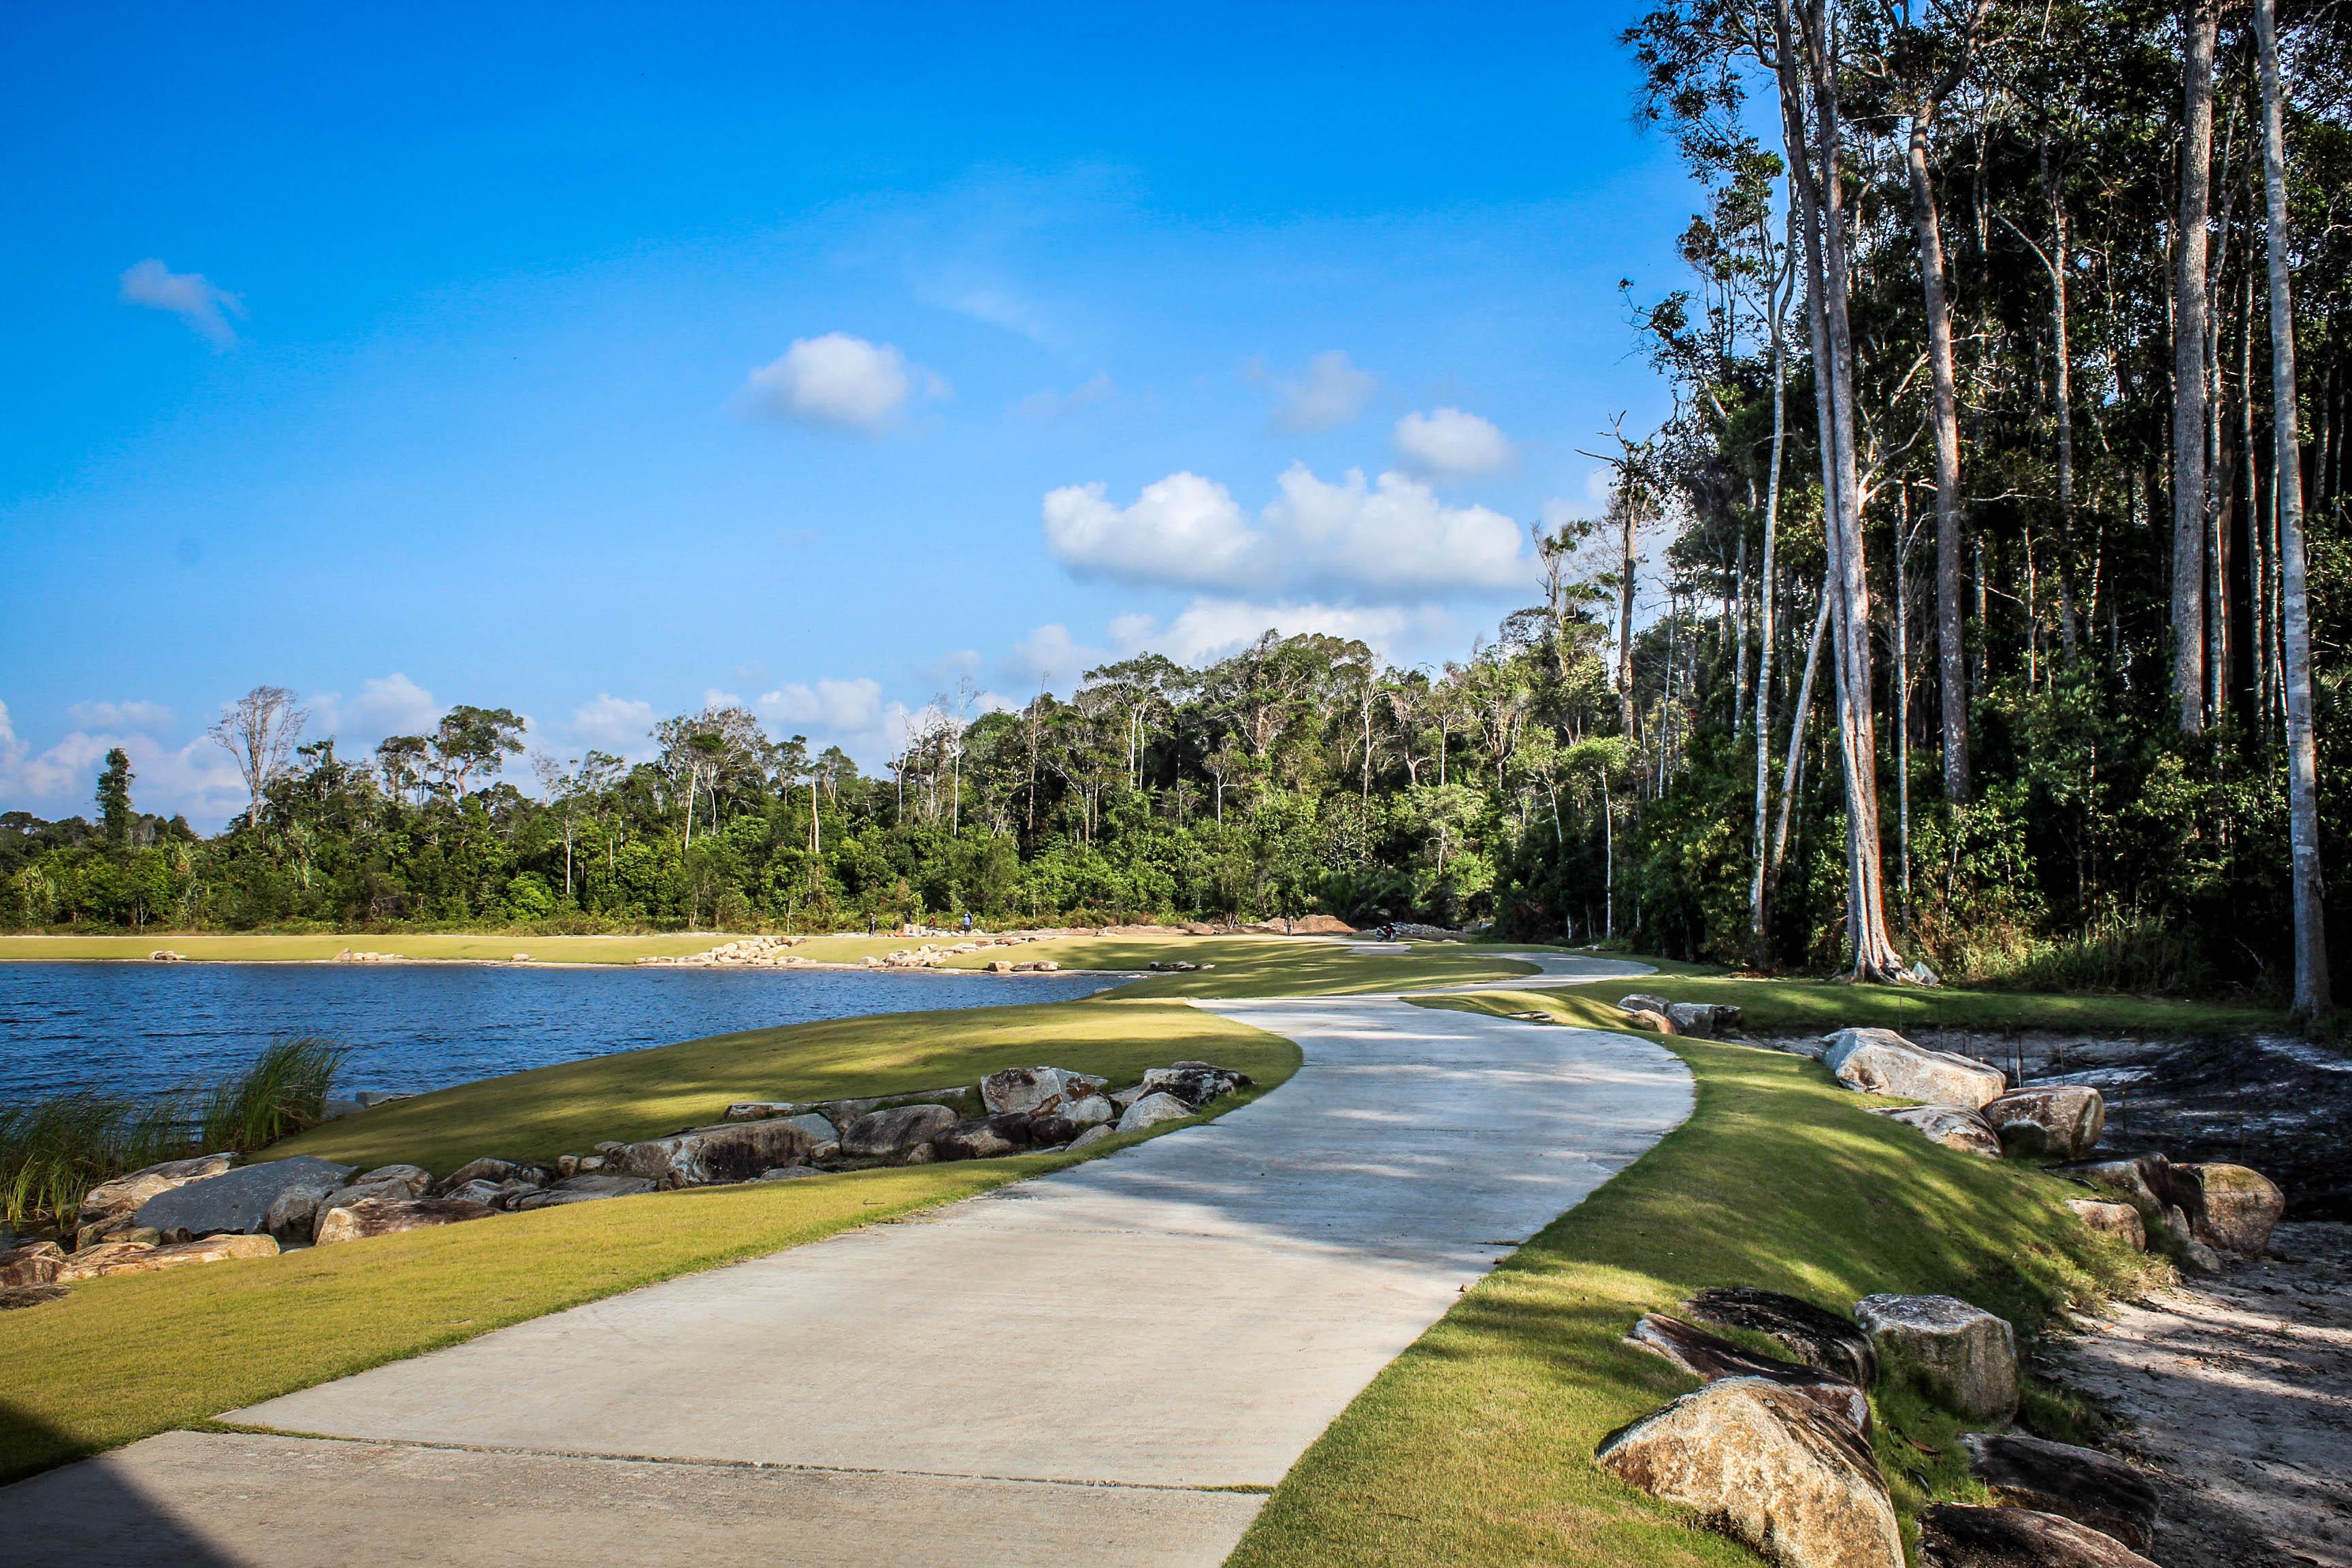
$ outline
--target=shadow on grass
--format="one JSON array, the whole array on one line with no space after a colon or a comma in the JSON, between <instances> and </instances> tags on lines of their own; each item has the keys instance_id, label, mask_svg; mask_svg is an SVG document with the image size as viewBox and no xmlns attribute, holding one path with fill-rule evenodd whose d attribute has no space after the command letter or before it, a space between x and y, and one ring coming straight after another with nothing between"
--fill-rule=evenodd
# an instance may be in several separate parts
<instances>
[{"instance_id":1,"label":"shadow on grass","mask_svg":"<svg viewBox=\"0 0 2352 1568\"><path fill-rule=\"evenodd\" d=\"M104 1563L110 1568L236 1568L236 1560L219 1552L186 1526L165 1500L149 1495L116 1459L100 1458L71 1464L0 1489L0 1568L58 1568L62 1565ZM9 1401L0 1399L0 1452L43 1454L55 1464L87 1453L87 1446Z\"/></svg>"}]
</instances>

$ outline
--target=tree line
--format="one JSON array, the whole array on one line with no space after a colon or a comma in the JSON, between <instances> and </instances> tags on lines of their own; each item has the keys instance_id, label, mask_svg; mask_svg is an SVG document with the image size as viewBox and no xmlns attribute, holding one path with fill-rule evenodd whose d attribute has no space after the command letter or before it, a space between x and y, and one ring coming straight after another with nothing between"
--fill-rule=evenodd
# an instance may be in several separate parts
<instances>
[{"instance_id":1,"label":"tree line","mask_svg":"<svg viewBox=\"0 0 2352 1568\"><path fill-rule=\"evenodd\" d=\"M533 756L534 794L506 774L525 746L513 711L466 706L360 760L308 739L292 693L258 688L217 729L249 784L249 809L210 839L134 812L125 764L100 792L100 824L0 817L0 920L18 926L478 923L818 928L970 912L992 921L1334 914L1492 921L1514 935L1626 938L1676 955L1875 977L2270 992L2316 1013L2331 999L2326 929L2346 816L2340 725L2352 528L2343 470L2352 313L2352 23L2334 5L1888 0L1668 0L1625 35L1644 78L1640 107L1689 165L1700 206L1681 239L1687 285L1628 305L1674 400L1660 427L1600 437L1616 481L1601 515L1537 531L1539 591L1455 663L1392 669L1359 641L1276 634L1196 668L1150 655L1090 670L1071 695L977 714L969 690L931 703L880 775L727 707L665 720L645 761Z\"/></svg>"}]
</instances>

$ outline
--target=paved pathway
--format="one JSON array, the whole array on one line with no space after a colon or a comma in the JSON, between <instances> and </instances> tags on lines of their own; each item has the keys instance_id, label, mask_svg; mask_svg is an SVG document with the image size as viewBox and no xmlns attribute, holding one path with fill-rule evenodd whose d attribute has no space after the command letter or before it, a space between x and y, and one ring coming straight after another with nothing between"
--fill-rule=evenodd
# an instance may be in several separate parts
<instances>
[{"instance_id":1,"label":"paved pathway","mask_svg":"<svg viewBox=\"0 0 2352 1568\"><path fill-rule=\"evenodd\" d=\"M635 1563L1209 1565L1222 1562L1261 1504L1269 1489L1360 1390L1500 1258L1631 1161L1688 1114L1692 1088L1678 1060L1640 1038L1416 1007L1391 997L1208 1003L1218 1012L1299 1041L1306 1065L1284 1089L1208 1125L921 1216L648 1288L228 1415L291 1436L173 1433L0 1491L0 1563L250 1565ZM1553 981L1640 972L1633 964L1547 957Z\"/></svg>"}]
</instances>

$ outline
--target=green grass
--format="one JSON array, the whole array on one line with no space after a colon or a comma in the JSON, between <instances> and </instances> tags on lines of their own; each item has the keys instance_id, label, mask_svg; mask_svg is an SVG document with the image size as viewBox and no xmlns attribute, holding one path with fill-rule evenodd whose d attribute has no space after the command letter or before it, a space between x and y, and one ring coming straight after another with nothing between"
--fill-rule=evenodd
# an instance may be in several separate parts
<instances>
[{"instance_id":1,"label":"green grass","mask_svg":"<svg viewBox=\"0 0 2352 1568\"><path fill-rule=\"evenodd\" d=\"M720 1120L729 1102L744 1100L803 1100L858 1097L971 1083L1003 1067L1050 1064L1132 1083L1149 1067L1185 1058L1213 1059L1267 1080L1288 1076L1298 1058L1291 1043L1178 1003L1098 997L1077 1002L867 1016L715 1037L647 1050L608 1055L454 1087L343 1118L272 1147L272 1158L307 1154L366 1167L401 1160L442 1173L480 1155L534 1160L590 1152L600 1140L635 1141Z\"/></svg>"},{"instance_id":2,"label":"green grass","mask_svg":"<svg viewBox=\"0 0 2352 1568\"><path fill-rule=\"evenodd\" d=\"M178 1426L657 1280L774 1251L965 1197L1192 1124L1191 1118L1098 1143L1087 1151L891 1169L614 1199L246 1261L86 1281L62 1301L0 1316L0 1482ZM726 1076L758 1066L760 1089L860 1095L975 1079L979 1069L1044 1062L1127 1077L1177 1058L1207 1057L1252 1073L1259 1087L1216 1104L1219 1115L1288 1079L1300 1059L1292 1043L1176 1004L1086 1001L958 1015L952 1030L935 1014L856 1018L699 1041L473 1085L409 1128L444 1169L476 1152L475 1138L510 1130L522 1153L551 1152L564 1114L595 1107L591 1088L615 1096L593 1115L627 1111L665 1128L695 1119L667 1112L736 1095ZM423 1100L367 1113L274 1148L365 1163L414 1155L417 1145L362 1124ZM570 1073L559 1114L547 1112L543 1093L492 1093L493 1087ZM615 1080L575 1072L606 1063L628 1064Z\"/></svg>"},{"instance_id":3,"label":"green grass","mask_svg":"<svg viewBox=\"0 0 2352 1568\"><path fill-rule=\"evenodd\" d=\"M2029 1169L1955 1154L1864 1110L1810 1060L1752 1048L1682 1039L1666 1042L1693 1068L1698 1090L1694 1116L1636 1163L1521 1247L1367 1388L1284 1479L1229 1563L1233 1568L1568 1563L1610 1568L1756 1563L1745 1549L1697 1527L1690 1513L1622 1486L1591 1461L1602 1436L1697 1384L1622 1339L1642 1310L1666 1309L1705 1285L1751 1284L1786 1290L1839 1309L1877 1290L1952 1292L2001 1313L2030 1331L2069 1305L2137 1279L2144 1260L2090 1236L2060 1205L2065 1185ZM1899 1389L1880 1399L1882 1463L1906 1515L1931 1496L1968 1493L1950 1421ZM1502 1013L1539 1006L1583 1023L1576 1000L1526 993L1432 1003Z\"/></svg>"},{"instance_id":4,"label":"green grass","mask_svg":"<svg viewBox=\"0 0 2352 1568\"><path fill-rule=\"evenodd\" d=\"M1753 979L1693 973L1667 973L1663 965L1657 975L1594 984L1579 990L1612 1005L1621 994L1640 991L1675 1001L1728 1003L1741 1006L1746 1028L1765 1033L1823 1032L1842 1026L1945 1027L1992 1031L2021 1028L2162 1036L2215 1034L2284 1028L2284 1013L2247 1005L2149 998L2116 994L1997 992L1945 986L1927 989L1792 979Z\"/></svg>"},{"instance_id":5,"label":"green grass","mask_svg":"<svg viewBox=\"0 0 2352 1568\"><path fill-rule=\"evenodd\" d=\"M1334 942L1278 937L1171 939L1067 939L1040 945L1035 951L1073 969L1141 968L1156 959L1177 959L1216 965L1207 973L1155 974L1119 989L1121 997L1247 997L1355 994L1430 986L1505 980L1536 973L1536 966L1466 947L1450 944L1421 945L1402 955L1357 953ZM1014 950L1024 959L1034 950Z\"/></svg>"}]
</instances>

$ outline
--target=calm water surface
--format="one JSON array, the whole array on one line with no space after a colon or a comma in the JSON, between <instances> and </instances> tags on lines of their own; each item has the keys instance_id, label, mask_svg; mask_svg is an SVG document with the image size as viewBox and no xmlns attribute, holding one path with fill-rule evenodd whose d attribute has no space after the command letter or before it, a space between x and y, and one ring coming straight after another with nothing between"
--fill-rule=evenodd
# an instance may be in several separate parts
<instances>
[{"instance_id":1,"label":"calm water surface","mask_svg":"<svg viewBox=\"0 0 2352 1568\"><path fill-rule=\"evenodd\" d=\"M75 1086L145 1095L221 1076L278 1036L327 1034L357 1047L335 1089L420 1091L550 1064L747 1029L858 1015L1049 1001L1086 995L1116 982L1097 974L999 977L943 972L875 973L522 966L0 963L0 1099Z\"/></svg>"}]
</instances>

